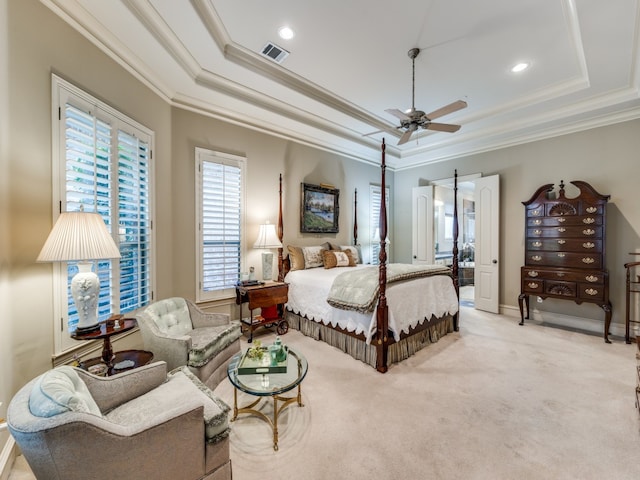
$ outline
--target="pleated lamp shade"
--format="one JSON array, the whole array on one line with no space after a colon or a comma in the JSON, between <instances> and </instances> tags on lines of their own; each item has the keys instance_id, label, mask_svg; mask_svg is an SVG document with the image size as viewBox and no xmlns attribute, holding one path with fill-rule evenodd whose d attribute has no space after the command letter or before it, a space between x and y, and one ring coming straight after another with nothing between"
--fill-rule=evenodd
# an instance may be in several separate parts
<instances>
[{"instance_id":1,"label":"pleated lamp shade","mask_svg":"<svg viewBox=\"0 0 640 480\"><path fill-rule=\"evenodd\" d=\"M90 260L113 259L121 257L119 250L107 229L102 217L98 213L84 212L65 212L60 215L48 237L37 259L38 262L57 262Z\"/></svg>"},{"instance_id":2,"label":"pleated lamp shade","mask_svg":"<svg viewBox=\"0 0 640 480\"><path fill-rule=\"evenodd\" d=\"M278 238L274 224L266 223L260 226L258 238L254 244L254 248L263 249L267 249L278 248L282 247L282 244Z\"/></svg>"}]
</instances>

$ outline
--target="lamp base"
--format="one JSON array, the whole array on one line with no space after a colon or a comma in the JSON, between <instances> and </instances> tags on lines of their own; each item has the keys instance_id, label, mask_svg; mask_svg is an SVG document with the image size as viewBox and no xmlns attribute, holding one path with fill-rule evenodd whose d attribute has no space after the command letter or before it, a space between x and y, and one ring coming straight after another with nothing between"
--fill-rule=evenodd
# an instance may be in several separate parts
<instances>
[{"instance_id":1,"label":"lamp base","mask_svg":"<svg viewBox=\"0 0 640 480\"><path fill-rule=\"evenodd\" d=\"M96 324L96 325L84 327L76 327L75 334L74 332L75 335L92 333L100 330L100 324Z\"/></svg>"},{"instance_id":2,"label":"lamp base","mask_svg":"<svg viewBox=\"0 0 640 480\"><path fill-rule=\"evenodd\" d=\"M92 271L93 262L78 262L78 272L73 278L71 282L71 293L77 309L79 320L76 329L77 332L86 333L100 329L97 312L98 303L98 299L100 291L100 283L97 274Z\"/></svg>"},{"instance_id":3,"label":"lamp base","mask_svg":"<svg viewBox=\"0 0 640 480\"><path fill-rule=\"evenodd\" d=\"M273 252L262 252L262 264L263 280L267 281L271 281L273 277Z\"/></svg>"}]
</instances>

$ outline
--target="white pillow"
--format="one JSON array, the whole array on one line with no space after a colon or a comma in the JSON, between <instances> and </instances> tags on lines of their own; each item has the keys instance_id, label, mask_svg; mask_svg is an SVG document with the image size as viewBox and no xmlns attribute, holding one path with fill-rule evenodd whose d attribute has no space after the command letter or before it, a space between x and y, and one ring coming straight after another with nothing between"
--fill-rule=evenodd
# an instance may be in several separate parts
<instances>
[{"instance_id":1,"label":"white pillow","mask_svg":"<svg viewBox=\"0 0 640 480\"><path fill-rule=\"evenodd\" d=\"M302 251L305 265L305 269L311 268L322 267L323 265L323 258L322 251L325 249L321 246L313 246L309 247L302 247Z\"/></svg>"},{"instance_id":2,"label":"white pillow","mask_svg":"<svg viewBox=\"0 0 640 480\"><path fill-rule=\"evenodd\" d=\"M101 416L101 412L86 385L80 378L75 370L69 366L60 366L41 375L36 381L29 396L29 409L34 416L43 417L49 417L69 411L83 412Z\"/></svg>"}]
</instances>

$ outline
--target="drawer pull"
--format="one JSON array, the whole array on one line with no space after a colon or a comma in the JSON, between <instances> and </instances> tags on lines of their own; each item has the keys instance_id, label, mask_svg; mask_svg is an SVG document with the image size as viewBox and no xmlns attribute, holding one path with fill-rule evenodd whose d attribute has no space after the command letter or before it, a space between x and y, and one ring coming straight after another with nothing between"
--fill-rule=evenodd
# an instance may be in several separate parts
<instances>
[{"instance_id":1,"label":"drawer pull","mask_svg":"<svg viewBox=\"0 0 640 480\"><path fill-rule=\"evenodd\" d=\"M536 271L529 271L528 274L528 276L532 277L536 277L540 274Z\"/></svg>"},{"instance_id":2,"label":"drawer pull","mask_svg":"<svg viewBox=\"0 0 640 480\"><path fill-rule=\"evenodd\" d=\"M559 277L564 277L565 275L565 273L559 272L558 272L555 274Z\"/></svg>"},{"instance_id":3,"label":"drawer pull","mask_svg":"<svg viewBox=\"0 0 640 480\"><path fill-rule=\"evenodd\" d=\"M595 234L595 230L591 229L585 229L581 232L585 235L593 235Z\"/></svg>"},{"instance_id":4,"label":"drawer pull","mask_svg":"<svg viewBox=\"0 0 640 480\"><path fill-rule=\"evenodd\" d=\"M562 217L561 217L557 219L559 223L564 223L566 220L566 218Z\"/></svg>"},{"instance_id":5,"label":"drawer pull","mask_svg":"<svg viewBox=\"0 0 640 480\"><path fill-rule=\"evenodd\" d=\"M562 245L566 243L566 240L560 239L556 242L561 245Z\"/></svg>"},{"instance_id":6,"label":"drawer pull","mask_svg":"<svg viewBox=\"0 0 640 480\"><path fill-rule=\"evenodd\" d=\"M533 221L533 224L536 225L540 225L542 222L542 220L538 219L537 219Z\"/></svg>"},{"instance_id":7,"label":"drawer pull","mask_svg":"<svg viewBox=\"0 0 640 480\"><path fill-rule=\"evenodd\" d=\"M530 288L533 289L537 289L539 285L539 284L534 282L530 282L526 285Z\"/></svg>"},{"instance_id":8,"label":"drawer pull","mask_svg":"<svg viewBox=\"0 0 640 480\"><path fill-rule=\"evenodd\" d=\"M584 218L583 221L584 224L591 224L595 223L595 219L591 217L586 217L588 218Z\"/></svg>"},{"instance_id":9,"label":"drawer pull","mask_svg":"<svg viewBox=\"0 0 640 480\"><path fill-rule=\"evenodd\" d=\"M542 234L542 230L537 229L533 231L533 234L536 235L540 235Z\"/></svg>"},{"instance_id":10,"label":"drawer pull","mask_svg":"<svg viewBox=\"0 0 640 480\"><path fill-rule=\"evenodd\" d=\"M591 288L587 288L589 289L585 289L585 293L591 296L598 295L598 290Z\"/></svg>"},{"instance_id":11,"label":"drawer pull","mask_svg":"<svg viewBox=\"0 0 640 480\"><path fill-rule=\"evenodd\" d=\"M560 227L556 230L561 233L562 233L566 232L566 228L562 227Z\"/></svg>"},{"instance_id":12,"label":"drawer pull","mask_svg":"<svg viewBox=\"0 0 640 480\"><path fill-rule=\"evenodd\" d=\"M543 258L539 255L535 255L530 258L534 261L541 261L542 259Z\"/></svg>"},{"instance_id":13,"label":"drawer pull","mask_svg":"<svg viewBox=\"0 0 640 480\"><path fill-rule=\"evenodd\" d=\"M560 252L561 253L559 253L556 255L560 258L564 258L565 257L565 253Z\"/></svg>"},{"instance_id":14,"label":"drawer pull","mask_svg":"<svg viewBox=\"0 0 640 480\"><path fill-rule=\"evenodd\" d=\"M539 216L540 214L540 210L532 210L531 213L532 216Z\"/></svg>"},{"instance_id":15,"label":"drawer pull","mask_svg":"<svg viewBox=\"0 0 640 480\"><path fill-rule=\"evenodd\" d=\"M586 242L582 244L583 247L587 249L591 249L595 247L595 244L591 242Z\"/></svg>"},{"instance_id":16,"label":"drawer pull","mask_svg":"<svg viewBox=\"0 0 640 480\"><path fill-rule=\"evenodd\" d=\"M542 242L538 241L534 241L532 244L533 247L538 247L542 246Z\"/></svg>"},{"instance_id":17,"label":"drawer pull","mask_svg":"<svg viewBox=\"0 0 640 480\"><path fill-rule=\"evenodd\" d=\"M582 262L586 264L591 264L595 262L595 259L594 259L590 257L584 257L583 259L582 257Z\"/></svg>"},{"instance_id":18,"label":"drawer pull","mask_svg":"<svg viewBox=\"0 0 640 480\"><path fill-rule=\"evenodd\" d=\"M585 280L589 282L597 282L599 279L599 277L594 275L589 275L585 277Z\"/></svg>"},{"instance_id":19,"label":"drawer pull","mask_svg":"<svg viewBox=\"0 0 640 480\"><path fill-rule=\"evenodd\" d=\"M597 212L597 207L591 206L586 208L586 212L592 214Z\"/></svg>"}]
</instances>

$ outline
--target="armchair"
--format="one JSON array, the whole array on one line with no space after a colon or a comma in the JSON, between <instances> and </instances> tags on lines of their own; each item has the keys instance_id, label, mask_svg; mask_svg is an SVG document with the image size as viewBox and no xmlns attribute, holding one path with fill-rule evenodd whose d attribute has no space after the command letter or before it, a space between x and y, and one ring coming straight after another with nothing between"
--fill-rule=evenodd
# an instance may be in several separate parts
<instances>
[{"instance_id":1,"label":"armchair","mask_svg":"<svg viewBox=\"0 0 640 480\"><path fill-rule=\"evenodd\" d=\"M218 313L206 313L189 300L179 297L175 297L157 301L144 309L137 317L145 348L153 352L154 358L166 362L170 370L184 365L213 391L226 376L226 367L231 357L240 350L241 325L239 321L231 321L229 315Z\"/></svg>"},{"instance_id":2,"label":"armchair","mask_svg":"<svg viewBox=\"0 0 640 480\"><path fill-rule=\"evenodd\" d=\"M185 368L174 370L167 375L166 362L158 362L109 377L98 377L78 368L63 366L47 371L21 388L11 401L7 413L8 427L36 477L40 479L64 480L129 478L230 480L232 476L229 456L228 421L229 408Z\"/></svg>"}]
</instances>

